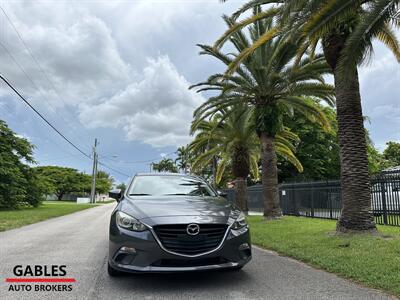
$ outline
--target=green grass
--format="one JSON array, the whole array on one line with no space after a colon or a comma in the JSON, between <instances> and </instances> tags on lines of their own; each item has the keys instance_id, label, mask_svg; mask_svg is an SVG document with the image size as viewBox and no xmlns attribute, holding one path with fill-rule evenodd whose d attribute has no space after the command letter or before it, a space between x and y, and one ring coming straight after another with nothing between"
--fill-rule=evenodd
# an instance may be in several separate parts
<instances>
[{"instance_id":1,"label":"green grass","mask_svg":"<svg viewBox=\"0 0 400 300\"><path fill-rule=\"evenodd\" d=\"M50 200L46 201L43 201L43 204L76 204L76 201L59 200L58 200Z\"/></svg>"},{"instance_id":2,"label":"green grass","mask_svg":"<svg viewBox=\"0 0 400 300\"><path fill-rule=\"evenodd\" d=\"M52 200L48 201L44 201L43 203L48 204L76 204L76 201L70 201L60 200L62 201L56 200ZM113 199L114 200L98 201L97 200L96 204L106 204L113 203L113 202L117 203L117 201Z\"/></svg>"},{"instance_id":3,"label":"green grass","mask_svg":"<svg viewBox=\"0 0 400 300\"><path fill-rule=\"evenodd\" d=\"M382 289L400 297L400 227L378 226L379 235L344 235L338 236L334 234L336 222L331 220L326 220L296 217L285 217L280 220L265 222L261 216L249 216L248 220L250 225L253 244L275 251L282 255L292 257L311 265L374 288Z\"/></svg>"},{"instance_id":4,"label":"green grass","mask_svg":"<svg viewBox=\"0 0 400 300\"><path fill-rule=\"evenodd\" d=\"M20 209L16 210L6 210L4 209L0 210L0 231L3 231L15 228L45 220L51 218L60 216L68 214L93 207L98 205L88 204L76 204L75 202L63 201L44 201L42 205L36 208L30 207Z\"/></svg>"}]
</instances>

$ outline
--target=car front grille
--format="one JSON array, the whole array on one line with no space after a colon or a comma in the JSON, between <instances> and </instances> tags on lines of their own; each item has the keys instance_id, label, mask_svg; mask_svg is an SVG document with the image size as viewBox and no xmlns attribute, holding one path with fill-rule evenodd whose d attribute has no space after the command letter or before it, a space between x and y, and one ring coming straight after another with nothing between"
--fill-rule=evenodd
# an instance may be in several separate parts
<instances>
[{"instance_id":1,"label":"car front grille","mask_svg":"<svg viewBox=\"0 0 400 300\"><path fill-rule=\"evenodd\" d=\"M186 230L188 224L175 224L171 225L158 225L153 227L154 230L163 247L170 251L181 254L190 255L195 255L211 251L219 246L224 236L228 226L225 224L199 224L200 230L197 235L189 235Z\"/></svg>"}]
</instances>

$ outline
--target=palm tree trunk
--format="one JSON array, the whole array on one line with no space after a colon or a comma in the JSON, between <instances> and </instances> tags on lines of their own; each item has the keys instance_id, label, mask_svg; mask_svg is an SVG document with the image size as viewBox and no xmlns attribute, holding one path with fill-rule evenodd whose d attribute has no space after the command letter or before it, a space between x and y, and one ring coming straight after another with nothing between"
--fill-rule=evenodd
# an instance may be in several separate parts
<instances>
[{"instance_id":1,"label":"palm tree trunk","mask_svg":"<svg viewBox=\"0 0 400 300\"><path fill-rule=\"evenodd\" d=\"M243 211L247 216L248 210L248 204L247 206L248 201L247 186L247 182L245 178L239 177L235 179L235 194L236 204L242 212Z\"/></svg>"},{"instance_id":2,"label":"palm tree trunk","mask_svg":"<svg viewBox=\"0 0 400 300\"><path fill-rule=\"evenodd\" d=\"M217 160L218 159L214 156L213 155L212 164L212 169L213 183L212 181L214 189L217 189L216 176Z\"/></svg>"},{"instance_id":3,"label":"palm tree trunk","mask_svg":"<svg viewBox=\"0 0 400 300\"><path fill-rule=\"evenodd\" d=\"M274 137L268 135L264 132L260 133L261 150L262 172L263 200L264 198L264 217L269 219L273 219L278 218L282 216L282 212L280 207L279 198L278 184L277 165L277 157L276 153Z\"/></svg>"},{"instance_id":4,"label":"palm tree trunk","mask_svg":"<svg viewBox=\"0 0 400 300\"><path fill-rule=\"evenodd\" d=\"M338 127L338 133L340 152L341 173L342 205L341 216L337 223L337 232L359 231L357 232L376 230L371 210L371 203L370 180L368 170L368 163L365 130L363 120L357 66L348 66L346 70L346 77L336 69L340 52L346 42L344 36L337 36L333 35L324 41L324 53L334 72Z\"/></svg>"}]
</instances>

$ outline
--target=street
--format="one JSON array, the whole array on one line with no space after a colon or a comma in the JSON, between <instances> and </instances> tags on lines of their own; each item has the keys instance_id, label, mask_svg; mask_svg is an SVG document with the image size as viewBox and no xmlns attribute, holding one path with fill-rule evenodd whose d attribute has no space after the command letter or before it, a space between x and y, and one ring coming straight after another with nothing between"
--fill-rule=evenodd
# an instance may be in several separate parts
<instances>
[{"instance_id":1,"label":"street","mask_svg":"<svg viewBox=\"0 0 400 300\"><path fill-rule=\"evenodd\" d=\"M109 216L115 204L107 204L76 213L0 233L0 272L1 276L0 299L141 299L318 299L395 299L380 292L365 288L323 271L317 270L291 259L281 257L274 253L256 248L253 249L253 259L241 272L221 272L167 275L141 274L112 278L107 275L106 267L108 251L108 230ZM17 265L66 265L67 277L73 277L78 281L72 284L72 291L56 292L26 292L8 291L10 284L5 282L6 277L16 277L12 270Z\"/></svg>"}]
</instances>

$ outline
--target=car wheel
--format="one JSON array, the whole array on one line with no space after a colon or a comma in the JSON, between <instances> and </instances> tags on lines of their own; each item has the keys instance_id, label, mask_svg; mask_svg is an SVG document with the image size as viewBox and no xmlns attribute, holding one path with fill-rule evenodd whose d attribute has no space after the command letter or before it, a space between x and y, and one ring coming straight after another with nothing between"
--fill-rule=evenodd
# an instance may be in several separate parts
<instances>
[{"instance_id":1,"label":"car wheel","mask_svg":"<svg viewBox=\"0 0 400 300\"><path fill-rule=\"evenodd\" d=\"M107 271L109 276L113 277L117 277L122 275L122 272L117 270L113 268L112 267L109 262L108 264Z\"/></svg>"}]
</instances>

